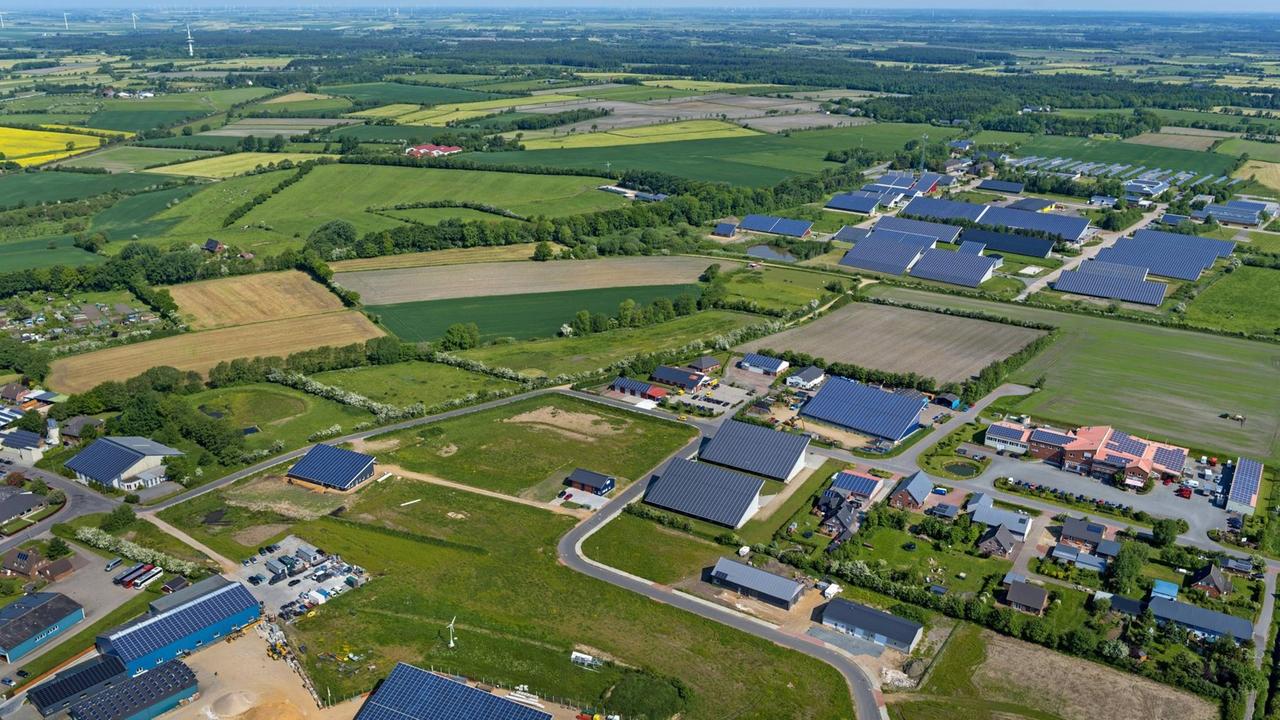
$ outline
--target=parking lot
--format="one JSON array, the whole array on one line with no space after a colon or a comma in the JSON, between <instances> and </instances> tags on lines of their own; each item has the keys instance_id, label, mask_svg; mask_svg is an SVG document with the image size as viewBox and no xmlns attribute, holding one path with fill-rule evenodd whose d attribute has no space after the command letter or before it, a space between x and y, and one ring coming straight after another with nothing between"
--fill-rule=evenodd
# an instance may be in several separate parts
<instances>
[{"instance_id":1,"label":"parking lot","mask_svg":"<svg viewBox=\"0 0 1280 720\"><path fill-rule=\"evenodd\" d=\"M344 563L339 556L329 554L312 565L298 559L298 550L309 545L292 534L283 540L271 552L255 555L237 569L236 579L245 582L254 596L264 604L265 611L271 615L288 615L281 612L281 608L297 609L305 612L303 605L315 603L318 599L314 592L321 598L325 595L337 595L352 589L347 581L348 577L355 578L357 583L364 582L364 569ZM265 568L268 560L279 562L283 557L294 558L296 568L275 584L269 581L272 574ZM299 601L309 596L309 600Z\"/></svg>"},{"instance_id":2,"label":"parking lot","mask_svg":"<svg viewBox=\"0 0 1280 720\"><path fill-rule=\"evenodd\" d=\"M668 396L677 402L693 406L715 413L728 413L751 397L751 392L742 388L722 384L704 393Z\"/></svg>"}]
</instances>

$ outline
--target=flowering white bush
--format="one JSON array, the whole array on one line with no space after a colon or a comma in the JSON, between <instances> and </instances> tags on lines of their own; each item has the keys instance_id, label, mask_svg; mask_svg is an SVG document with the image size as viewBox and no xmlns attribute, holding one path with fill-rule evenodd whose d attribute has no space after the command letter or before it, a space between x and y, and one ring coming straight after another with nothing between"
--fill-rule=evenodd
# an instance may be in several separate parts
<instances>
[{"instance_id":1,"label":"flowering white bush","mask_svg":"<svg viewBox=\"0 0 1280 720\"><path fill-rule=\"evenodd\" d=\"M129 559L135 562L151 564L170 572L186 575L201 574L205 569L202 565L174 557L116 537L99 528L91 527L81 527L76 530L75 539L80 542L115 554Z\"/></svg>"},{"instance_id":2,"label":"flowering white bush","mask_svg":"<svg viewBox=\"0 0 1280 720\"><path fill-rule=\"evenodd\" d=\"M340 388L323 384L300 373L286 371L273 368L267 375L268 381L296 389L300 391L347 405L367 410L373 413L380 421L384 422L419 417L425 414L425 405L420 402L404 407L378 402L357 393Z\"/></svg>"}]
</instances>

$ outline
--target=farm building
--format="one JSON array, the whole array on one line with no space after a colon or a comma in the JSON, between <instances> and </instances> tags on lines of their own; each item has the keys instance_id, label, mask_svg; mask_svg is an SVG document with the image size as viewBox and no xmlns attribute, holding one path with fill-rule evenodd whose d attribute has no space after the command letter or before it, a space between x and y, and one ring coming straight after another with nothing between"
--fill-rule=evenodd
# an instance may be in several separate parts
<instances>
[{"instance_id":1,"label":"farm building","mask_svg":"<svg viewBox=\"0 0 1280 720\"><path fill-rule=\"evenodd\" d=\"M688 363L688 367L699 372L706 373L715 372L721 368L721 363L717 358L709 356L702 356Z\"/></svg>"},{"instance_id":2,"label":"farm building","mask_svg":"<svg viewBox=\"0 0 1280 720\"><path fill-rule=\"evenodd\" d=\"M646 400L659 401L667 396L667 390L653 385L649 383L631 378L619 376L610 384L609 389L616 392L641 398Z\"/></svg>"},{"instance_id":3,"label":"farm building","mask_svg":"<svg viewBox=\"0 0 1280 720\"><path fill-rule=\"evenodd\" d=\"M1151 595L1151 599L1160 599L1172 601L1176 600L1181 588L1174 582L1163 580L1153 580Z\"/></svg>"},{"instance_id":4,"label":"farm building","mask_svg":"<svg viewBox=\"0 0 1280 720\"><path fill-rule=\"evenodd\" d=\"M1264 466L1261 462L1250 458L1238 457L1231 471L1226 507L1229 511L1245 514L1252 514L1256 508L1263 474Z\"/></svg>"},{"instance_id":5,"label":"farm building","mask_svg":"<svg viewBox=\"0 0 1280 720\"><path fill-rule=\"evenodd\" d=\"M131 673L151 669L237 631L256 621L262 615L259 603L242 584L215 575L174 593L152 601L148 614L97 636L96 645L99 653L117 656Z\"/></svg>"},{"instance_id":6,"label":"farm building","mask_svg":"<svg viewBox=\"0 0 1280 720\"><path fill-rule=\"evenodd\" d=\"M776 376L786 371L790 366L787 361L755 353L746 353L738 363L738 367L749 372L770 376Z\"/></svg>"},{"instance_id":7,"label":"farm building","mask_svg":"<svg viewBox=\"0 0 1280 720\"><path fill-rule=\"evenodd\" d=\"M40 592L22 596L0 609L0 656L8 663L13 663L83 620L85 616L84 609L79 603L60 593Z\"/></svg>"},{"instance_id":8,"label":"farm building","mask_svg":"<svg viewBox=\"0 0 1280 720\"><path fill-rule=\"evenodd\" d=\"M891 506L899 509L914 510L920 510L926 500L933 491L934 485L931 477L921 471L916 471L912 475L902 478L890 493L887 503Z\"/></svg>"},{"instance_id":9,"label":"farm building","mask_svg":"<svg viewBox=\"0 0 1280 720\"><path fill-rule=\"evenodd\" d=\"M868 640L878 645L890 647L908 653L912 652L923 635L923 626L918 623L857 603L836 597L822 609L822 623L826 626L855 637Z\"/></svg>"},{"instance_id":10,"label":"farm building","mask_svg":"<svg viewBox=\"0 0 1280 720\"><path fill-rule=\"evenodd\" d=\"M826 203L825 208L831 210L859 213L869 215L873 214L882 206L889 207L897 195L886 192L875 192L859 190L835 195Z\"/></svg>"},{"instance_id":11,"label":"farm building","mask_svg":"<svg viewBox=\"0 0 1280 720\"><path fill-rule=\"evenodd\" d=\"M1191 577L1191 588L1205 592L1210 597L1216 598L1230 595L1233 590L1233 583L1217 565L1210 563Z\"/></svg>"},{"instance_id":12,"label":"farm building","mask_svg":"<svg viewBox=\"0 0 1280 720\"><path fill-rule=\"evenodd\" d=\"M811 365L806 367L787 377L785 383L789 387L805 390L812 390L822 383L826 376L825 372L820 368Z\"/></svg>"},{"instance_id":13,"label":"farm building","mask_svg":"<svg viewBox=\"0 0 1280 720\"><path fill-rule=\"evenodd\" d=\"M1057 206L1054 202L1040 198L1029 197L1020 199L1005 206L1011 209L1033 212L1047 212L1052 210Z\"/></svg>"},{"instance_id":14,"label":"farm building","mask_svg":"<svg viewBox=\"0 0 1280 720\"><path fill-rule=\"evenodd\" d=\"M962 229L957 226L902 217L882 217L876 222L875 230L887 230L930 238L935 242L956 243ZM910 209L917 203L928 203L930 207L938 203L949 202L935 199L918 198L907 205L901 212L911 214Z\"/></svg>"},{"instance_id":15,"label":"farm building","mask_svg":"<svg viewBox=\"0 0 1280 720\"><path fill-rule=\"evenodd\" d=\"M974 493L966 504L966 508L971 514L971 522L988 527L1004 527L1019 540L1025 540L1030 527L1030 517L1014 511L996 507L992 497L985 493Z\"/></svg>"},{"instance_id":16,"label":"farm building","mask_svg":"<svg viewBox=\"0 0 1280 720\"><path fill-rule=\"evenodd\" d=\"M180 451L142 437L130 436L100 437L65 463L65 467L73 471L80 482L86 484L91 482L118 489L130 491L145 487L152 487L166 480L165 458L183 455Z\"/></svg>"},{"instance_id":17,"label":"farm building","mask_svg":"<svg viewBox=\"0 0 1280 720\"><path fill-rule=\"evenodd\" d=\"M976 223L987 210L986 206L982 205L945 199L920 197L913 200L904 207L901 214L922 218L934 218L945 221L953 221L958 220ZM941 225L945 230L946 236L938 235L939 241L954 242L954 240L943 240L953 233L958 234L954 225Z\"/></svg>"},{"instance_id":18,"label":"farm building","mask_svg":"<svg viewBox=\"0 0 1280 720\"><path fill-rule=\"evenodd\" d=\"M716 224L716 225L711 234L718 237L732 238L736 235L738 227L735 223L722 222Z\"/></svg>"},{"instance_id":19,"label":"farm building","mask_svg":"<svg viewBox=\"0 0 1280 720\"><path fill-rule=\"evenodd\" d=\"M551 720L552 716L545 712L452 679L400 662L366 699L355 716L354 720L510 720Z\"/></svg>"},{"instance_id":20,"label":"farm building","mask_svg":"<svg viewBox=\"0 0 1280 720\"><path fill-rule=\"evenodd\" d=\"M365 454L320 443L313 446L301 459L290 468L287 475L289 479L303 482L338 491L350 491L372 478L375 471L375 458Z\"/></svg>"},{"instance_id":21,"label":"farm building","mask_svg":"<svg viewBox=\"0 0 1280 720\"><path fill-rule=\"evenodd\" d=\"M1197 219L1206 221L1210 218L1219 223L1253 227L1261 225L1266 217L1264 213L1266 206L1261 203L1257 203L1246 201L1232 200L1224 203L1212 203L1199 210L1193 211L1192 216Z\"/></svg>"},{"instance_id":22,"label":"farm building","mask_svg":"<svg viewBox=\"0 0 1280 720\"><path fill-rule=\"evenodd\" d=\"M745 216L738 225L738 229L753 232L780 235L788 237L803 238L809 236L813 223L809 221L797 220L765 215L753 215Z\"/></svg>"},{"instance_id":23,"label":"farm building","mask_svg":"<svg viewBox=\"0 0 1280 720\"><path fill-rule=\"evenodd\" d=\"M1064 270L1053 284L1053 289L1061 292L1116 300L1158 307L1164 300L1168 287L1165 283L1147 280L1147 268L1130 266L1095 260L1080 263L1073 270Z\"/></svg>"},{"instance_id":24,"label":"farm building","mask_svg":"<svg viewBox=\"0 0 1280 720\"><path fill-rule=\"evenodd\" d=\"M1048 593L1044 588L1027 582L1016 581L1008 584L1006 588L1006 601L1009 606L1017 610L1035 615L1042 615L1048 602Z\"/></svg>"},{"instance_id":25,"label":"farm building","mask_svg":"<svg viewBox=\"0 0 1280 720\"><path fill-rule=\"evenodd\" d=\"M761 600L785 609L790 610L798 600L805 588L803 583L761 570L752 566L722 557L709 572L709 581L713 584L725 587L741 595Z\"/></svg>"},{"instance_id":26,"label":"farm building","mask_svg":"<svg viewBox=\"0 0 1280 720\"><path fill-rule=\"evenodd\" d=\"M1170 189L1169 183L1164 181L1141 178L1135 178L1124 182L1123 187L1127 199L1134 198L1132 199L1157 196Z\"/></svg>"},{"instance_id":27,"label":"farm building","mask_svg":"<svg viewBox=\"0 0 1280 720\"><path fill-rule=\"evenodd\" d=\"M602 496L607 495L616 488L616 479L610 476L581 468L575 468L565 479L564 484L569 487Z\"/></svg>"},{"instance_id":28,"label":"farm building","mask_svg":"<svg viewBox=\"0 0 1280 720\"><path fill-rule=\"evenodd\" d=\"M71 706L70 715L71 720L151 720L193 699L198 693L197 679L193 671L179 660L172 660L164 664L139 675L121 679L86 699Z\"/></svg>"},{"instance_id":29,"label":"farm building","mask_svg":"<svg viewBox=\"0 0 1280 720\"><path fill-rule=\"evenodd\" d=\"M833 235L831 239L855 244L864 239L870 234L871 230L867 228L861 228L850 225L845 225Z\"/></svg>"},{"instance_id":30,"label":"farm building","mask_svg":"<svg viewBox=\"0 0 1280 720\"><path fill-rule=\"evenodd\" d=\"M839 262L840 265L893 275L900 275L908 271L933 244L934 239L918 235L903 235L876 229L846 252Z\"/></svg>"},{"instance_id":31,"label":"farm building","mask_svg":"<svg viewBox=\"0 0 1280 720\"><path fill-rule=\"evenodd\" d=\"M1106 208L1112 208L1117 204L1118 199L1112 196L1102 195L1094 195L1089 198L1088 205Z\"/></svg>"},{"instance_id":32,"label":"farm building","mask_svg":"<svg viewBox=\"0 0 1280 720\"><path fill-rule=\"evenodd\" d=\"M662 384L673 386L692 393L699 392L712 382L709 377L703 373L684 368L661 365L654 369L651 375L651 379Z\"/></svg>"},{"instance_id":33,"label":"farm building","mask_svg":"<svg viewBox=\"0 0 1280 720\"><path fill-rule=\"evenodd\" d=\"M955 252L939 249L930 249L925 251L908 272L911 277L969 287L976 287L991 279L998 264L998 259L967 252Z\"/></svg>"},{"instance_id":34,"label":"farm building","mask_svg":"<svg viewBox=\"0 0 1280 720\"><path fill-rule=\"evenodd\" d=\"M810 440L808 436L778 431L770 428L734 420L725 422L700 451L700 460L789 483L803 468Z\"/></svg>"},{"instance_id":35,"label":"farm building","mask_svg":"<svg viewBox=\"0 0 1280 720\"><path fill-rule=\"evenodd\" d=\"M977 543L977 549L981 552L988 555L1002 557L1008 556L1016 547L1018 540L1004 525L990 526L985 533L980 537Z\"/></svg>"},{"instance_id":36,"label":"farm building","mask_svg":"<svg viewBox=\"0 0 1280 720\"><path fill-rule=\"evenodd\" d=\"M1009 194L1019 194L1023 192L1025 188L1024 183L992 179L985 179L978 184L976 189Z\"/></svg>"},{"instance_id":37,"label":"farm building","mask_svg":"<svg viewBox=\"0 0 1280 720\"><path fill-rule=\"evenodd\" d=\"M763 478L748 475L707 463L693 462L680 457L669 462L662 474L651 481L646 491L645 502L651 505L699 519L736 529L744 524L759 510L759 496L765 482Z\"/></svg>"},{"instance_id":38,"label":"farm building","mask_svg":"<svg viewBox=\"0 0 1280 720\"><path fill-rule=\"evenodd\" d=\"M462 152L464 148L457 146L448 146L432 144L423 144L406 148L404 155L415 158L428 157L442 157Z\"/></svg>"},{"instance_id":39,"label":"farm building","mask_svg":"<svg viewBox=\"0 0 1280 720\"><path fill-rule=\"evenodd\" d=\"M1163 623L1170 622L1185 628L1194 635L1206 641L1213 641L1220 637L1226 637L1238 643L1251 639L1253 634L1252 624L1246 619L1164 598L1153 598L1147 603L1157 621Z\"/></svg>"},{"instance_id":40,"label":"farm building","mask_svg":"<svg viewBox=\"0 0 1280 720\"><path fill-rule=\"evenodd\" d=\"M982 215L981 224L1007 228L1011 230L1034 231L1072 243L1078 243L1082 241L1089 227L1089 219L1084 217L1042 212L1030 212L1011 208L988 206L988 211Z\"/></svg>"},{"instance_id":41,"label":"farm building","mask_svg":"<svg viewBox=\"0 0 1280 720\"><path fill-rule=\"evenodd\" d=\"M841 377L831 377L816 394L800 411L803 416L842 427L897 444L918 430L920 411L928 401L904 396Z\"/></svg>"},{"instance_id":42,"label":"farm building","mask_svg":"<svg viewBox=\"0 0 1280 720\"><path fill-rule=\"evenodd\" d=\"M119 659L113 656L98 656L58 673L51 679L31 689L27 694L27 699L43 717L48 717L69 708L75 703L92 696L125 678L125 667Z\"/></svg>"},{"instance_id":43,"label":"farm building","mask_svg":"<svg viewBox=\"0 0 1280 720\"><path fill-rule=\"evenodd\" d=\"M1013 233L968 228L964 230L961 236L961 240L982 243L987 251L1010 253L1032 257L1047 258L1053 249L1055 242L1051 239Z\"/></svg>"},{"instance_id":44,"label":"farm building","mask_svg":"<svg viewBox=\"0 0 1280 720\"><path fill-rule=\"evenodd\" d=\"M1113 245L1102 250L1095 256L1095 260L1114 264L1144 268L1153 275L1191 281L1195 281L1218 260L1229 256L1234 250L1234 242L1146 229L1136 231L1132 238L1122 238Z\"/></svg>"}]
</instances>

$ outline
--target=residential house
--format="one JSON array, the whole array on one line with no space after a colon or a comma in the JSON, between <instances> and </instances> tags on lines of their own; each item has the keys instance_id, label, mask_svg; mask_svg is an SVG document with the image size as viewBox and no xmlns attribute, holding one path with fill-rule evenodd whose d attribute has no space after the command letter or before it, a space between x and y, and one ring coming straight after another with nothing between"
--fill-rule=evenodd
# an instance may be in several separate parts
<instances>
[{"instance_id":1,"label":"residential house","mask_svg":"<svg viewBox=\"0 0 1280 720\"><path fill-rule=\"evenodd\" d=\"M201 248L207 252L214 254L218 254L222 252L226 249L224 244L222 242L212 238L208 238Z\"/></svg>"},{"instance_id":2,"label":"residential house","mask_svg":"<svg viewBox=\"0 0 1280 720\"><path fill-rule=\"evenodd\" d=\"M839 597L830 601L822 610L822 624L845 634L908 653L912 652L923 635L923 626L918 623L857 603Z\"/></svg>"},{"instance_id":3,"label":"residential house","mask_svg":"<svg viewBox=\"0 0 1280 720\"><path fill-rule=\"evenodd\" d=\"M901 479L891 492L888 499L888 504L895 508L916 511L921 510L925 501L933 491L934 485L931 478L920 470L910 475Z\"/></svg>"},{"instance_id":4,"label":"residential house","mask_svg":"<svg viewBox=\"0 0 1280 720\"><path fill-rule=\"evenodd\" d=\"M1191 581L1191 587L1205 592L1208 596L1216 598L1228 595L1233 591L1233 583L1218 566L1211 563L1194 575Z\"/></svg>"},{"instance_id":5,"label":"residential house","mask_svg":"<svg viewBox=\"0 0 1280 720\"><path fill-rule=\"evenodd\" d=\"M11 550L4 555L3 563L0 567L6 576L18 576L30 579L35 579L41 570L50 563L37 548L23 548L19 547Z\"/></svg>"},{"instance_id":6,"label":"residential house","mask_svg":"<svg viewBox=\"0 0 1280 720\"><path fill-rule=\"evenodd\" d=\"M1063 523L1060 536L1060 543L1066 544L1088 552L1093 552L1104 541L1105 526L1082 518L1066 517Z\"/></svg>"},{"instance_id":7,"label":"residential house","mask_svg":"<svg viewBox=\"0 0 1280 720\"><path fill-rule=\"evenodd\" d=\"M1048 592L1043 588L1028 582L1016 581L1009 584L1006 589L1006 601L1009 606L1017 610L1035 615L1042 615L1048 603Z\"/></svg>"},{"instance_id":8,"label":"residential house","mask_svg":"<svg viewBox=\"0 0 1280 720\"><path fill-rule=\"evenodd\" d=\"M1007 557L1016 547L1018 539L1003 525L989 527L980 538L977 544L977 549L988 556Z\"/></svg>"},{"instance_id":9,"label":"residential house","mask_svg":"<svg viewBox=\"0 0 1280 720\"><path fill-rule=\"evenodd\" d=\"M104 421L90 416L78 415L63 421L60 431L62 443L67 446L79 445L87 435L96 436L105 425Z\"/></svg>"},{"instance_id":10,"label":"residential house","mask_svg":"<svg viewBox=\"0 0 1280 720\"><path fill-rule=\"evenodd\" d=\"M989 495L984 493L974 493L966 503L966 508L970 511L972 522L988 527L1005 526L1018 540L1025 540L1031 524L1029 516L1011 510L995 507L993 498Z\"/></svg>"}]
</instances>

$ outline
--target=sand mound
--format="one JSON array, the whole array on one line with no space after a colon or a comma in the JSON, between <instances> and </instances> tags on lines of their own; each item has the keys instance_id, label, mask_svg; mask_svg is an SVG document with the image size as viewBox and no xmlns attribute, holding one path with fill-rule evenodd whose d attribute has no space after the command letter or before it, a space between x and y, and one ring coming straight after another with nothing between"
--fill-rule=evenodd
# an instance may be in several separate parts
<instances>
[{"instance_id":1,"label":"sand mound","mask_svg":"<svg viewBox=\"0 0 1280 720\"><path fill-rule=\"evenodd\" d=\"M236 718L236 720L304 720L304 715L288 702L274 702L253 708L246 713Z\"/></svg>"},{"instance_id":2,"label":"sand mound","mask_svg":"<svg viewBox=\"0 0 1280 720\"><path fill-rule=\"evenodd\" d=\"M243 691L226 693L213 702L209 708L220 718L226 718L240 715L253 709L257 699L256 694Z\"/></svg>"}]
</instances>

